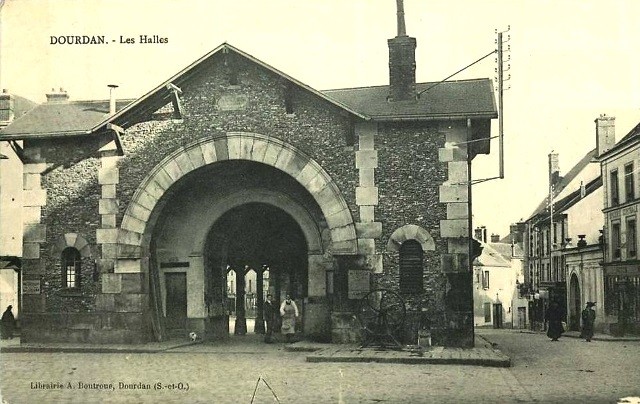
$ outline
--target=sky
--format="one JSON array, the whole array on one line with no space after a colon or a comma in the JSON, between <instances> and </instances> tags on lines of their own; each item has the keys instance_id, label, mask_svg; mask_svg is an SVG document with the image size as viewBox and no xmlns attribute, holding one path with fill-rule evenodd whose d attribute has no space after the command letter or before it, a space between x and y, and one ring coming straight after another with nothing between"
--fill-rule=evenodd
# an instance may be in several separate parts
<instances>
[{"instance_id":1,"label":"sky","mask_svg":"<svg viewBox=\"0 0 640 404\"><path fill-rule=\"evenodd\" d=\"M396 2L392 0L224 0L134 0L6 0L0 11L0 87L40 103L45 100L44 94L54 88L64 88L73 100L108 99L108 84L118 84L118 98L138 98L225 41L318 90L388 84L388 39L396 35ZM633 47L640 41L639 0L404 0L407 34L417 39L416 70L417 82L440 81L495 49L496 30L508 31L510 51L508 90L504 94L504 134L505 178L473 185L474 226L486 225L489 233L507 235L510 223L527 218L547 193L547 155L552 151L559 153L561 174L566 173L580 158L595 147L595 120L601 113L616 117L616 136L619 140L640 121L640 54ZM473 159L473 179L498 176L498 142L492 140L492 154ZM109 43L101 45L51 45L51 35L104 35ZM495 78L496 62L490 56L451 79ZM120 44L120 37L137 37L142 34L157 35L169 41L163 44ZM492 128L492 136L498 135L497 119Z\"/></svg>"}]
</instances>

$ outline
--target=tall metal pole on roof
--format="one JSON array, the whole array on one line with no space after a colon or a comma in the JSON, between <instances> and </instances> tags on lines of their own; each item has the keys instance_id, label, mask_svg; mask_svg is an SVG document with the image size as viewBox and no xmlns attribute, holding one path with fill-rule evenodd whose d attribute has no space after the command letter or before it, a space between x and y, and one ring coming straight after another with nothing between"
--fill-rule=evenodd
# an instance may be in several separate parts
<instances>
[{"instance_id":1,"label":"tall metal pole on roof","mask_svg":"<svg viewBox=\"0 0 640 404\"><path fill-rule=\"evenodd\" d=\"M500 179L504 179L504 165L503 142L503 129L504 125L503 114L503 94L504 90L503 79L504 70L503 65L503 43L502 32L499 32L497 41L498 49L498 60L497 64L498 72L498 113L499 135L499 175Z\"/></svg>"},{"instance_id":2,"label":"tall metal pole on roof","mask_svg":"<svg viewBox=\"0 0 640 404\"><path fill-rule=\"evenodd\" d=\"M406 36L406 28L405 24L404 15L403 0L396 0L397 6L397 36Z\"/></svg>"}]
</instances>

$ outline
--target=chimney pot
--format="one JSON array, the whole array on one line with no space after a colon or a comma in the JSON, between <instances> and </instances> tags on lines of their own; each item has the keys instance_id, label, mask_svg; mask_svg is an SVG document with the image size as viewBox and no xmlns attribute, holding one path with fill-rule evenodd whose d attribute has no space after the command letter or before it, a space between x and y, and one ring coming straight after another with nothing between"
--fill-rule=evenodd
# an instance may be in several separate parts
<instances>
[{"instance_id":1,"label":"chimney pot","mask_svg":"<svg viewBox=\"0 0 640 404\"><path fill-rule=\"evenodd\" d=\"M597 154L598 156L607 151L613 147L615 143L615 117L608 116L605 114L601 114L595 121L596 125L596 140Z\"/></svg>"},{"instance_id":2,"label":"chimney pot","mask_svg":"<svg viewBox=\"0 0 640 404\"><path fill-rule=\"evenodd\" d=\"M115 91L117 87L118 89L118 85L112 84L107 85L110 89L110 96L109 111L109 115L112 115L116 113L116 102Z\"/></svg>"}]
</instances>

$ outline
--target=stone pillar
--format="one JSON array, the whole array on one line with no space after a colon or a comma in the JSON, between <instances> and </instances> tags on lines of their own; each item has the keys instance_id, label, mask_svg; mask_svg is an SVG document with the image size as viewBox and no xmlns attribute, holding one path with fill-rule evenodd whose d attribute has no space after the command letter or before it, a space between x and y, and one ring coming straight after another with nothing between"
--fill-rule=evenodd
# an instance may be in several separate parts
<instances>
[{"instance_id":1,"label":"stone pillar","mask_svg":"<svg viewBox=\"0 0 640 404\"><path fill-rule=\"evenodd\" d=\"M23 203L22 280L22 305L21 309L25 323L29 321L29 313L43 313L45 309L45 294L41 292L42 278L45 272L44 263L40 254L42 245L46 240L46 224L41 223L42 208L46 205L47 197L47 191L41 187L41 174L46 168L46 163L40 157L40 150L36 148L26 149L30 162L23 165L23 190L24 194ZM25 334L23 341L28 340L29 336Z\"/></svg>"},{"instance_id":2,"label":"stone pillar","mask_svg":"<svg viewBox=\"0 0 640 404\"><path fill-rule=\"evenodd\" d=\"M256 271L256 292L257 306L255 324L254 328L254 332L258 334L265 334L264 314L263 307L264 302L263 285L263 280L264 268L260 266Z\"/></svg>"},{"instance_id":3,"label":"stone pillar","mask_svg":"<svg viewBox=\"0 0 640 404\"><path fill-rule=\"evenodd\" d=\"M375 208L378 204L378 190L375 179L375 170L378 166L378 153L375 147L375 138L378 129L376 123L366 122L357 124L355 130L358 141L358 150L356 154L356 165L359 175L359 185L356 189L356 203L359 208L360 221L356 225L356 235L358 239L358 255L364 257L364 261L368 264L366 268L375 273L382 273L382 254L377 254L375 240L379 240L382 235L382 222L375 222Z\"/></svg>"},{"instance_id":4,"label":"stone pillar","mask_svg":"<svg viewBox=\"0 0 640 404\"><path fill-rule=\"evenodd\" d=\"M468 146L467 142L471 137L471 120L465 122L447 123L445 133L445 147L439 149L439 161L447 164L448 178L439 188L439 202L447 205L447 218L440 221L440 236L447 239L447 253L441 255L441 265L443 272L447 274L448 285L445 300L447 315L450 320L448 328L441 331L446 333L447 345L472 347L474 343L473 338L473 312L472 277L469 259L470 247L470 209L471 205L470 184L470 164L468 160Z\"/></svg>"},{"instance_id":5,"label":"stone pillar","mask_svg":"<svg viewBox=\"0 0 640 404\"><path fill-rule=\"evenodd\" d=\"M245 279L246 269L236 269L236 318L234 331L234 335L246 335L247 331L245 312Z\"/></svg>"}]
</instances>

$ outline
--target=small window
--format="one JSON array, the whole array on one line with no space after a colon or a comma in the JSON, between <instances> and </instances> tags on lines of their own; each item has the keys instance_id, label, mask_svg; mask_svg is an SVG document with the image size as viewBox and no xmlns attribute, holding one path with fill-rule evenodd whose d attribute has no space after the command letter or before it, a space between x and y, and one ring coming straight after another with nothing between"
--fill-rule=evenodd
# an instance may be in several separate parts
<instances>
[{"instance_id":1,"label":"small window","mask_svg":"<svg viewBox=\"0 0 640 404\"><path fill-rule=\"evenodd\" d=\"M612 223L611 240L612 255L613 259L617 260L621 258L621 240L620 223Z\"/></svg>"},{"instance_id":2,"label":"small window","mask_svg":"<svg viewBox=\"0 0 640 404\"><path fill-rule=\"evenodd\" d=\"M416 240L407 240L401 245L399 255L400 287L400 291L406 293L419 293L423 291L423 251L421 246Z\"/></svg>"},{"instance_id":3,"label":"small window","mask_svg":"<svg viewBox=\"0 0 640 404\"><path fill-rule=\"evenodd\" d=\"M624 181L625 185L625 202L631 201L635 199L634 178L633 167L634 167L633 163L628 163L630 164L625 165L624 169L625 175Z\"/></svg>"},{"instance_id":4,"label":"small window","mask_svg":"<svg viewBox=\"0 0 640 404\"><path fill-rule=\"evenodd\" d=\"M617 170L613 170L610 174L610 182L611 202L611 206L617 206L619 203L619 191L618 176L618 172Z\"/></svg>"},{"instance_id":5,"label":"small window","mask_svg":"<svg viewBox=\"0 0 640 404\"><path fill-rule=\"evenodd\" d=\"M489 271L484 271L483 274L482 282L483 286L483 289L489 289L490 285L489 280Z\"/></svg>"},{"instance_id":6,"label":"small window","mask_svg":"<svg viewBox=\"0 0 640 404\"><path fill-rule=\"evenodd\" d=\"M626 241L627 245L627 257L636 257L637 252L636 251L636 222L635 218L631 219L627 219L627 223Z\"/></svg>"},{"instance_id":7,"label":"small window","mask_svg":"<svg viewBox=\"0 0 640 404\"><path fill-rule=\"evenodd\" d=\"M81 279L81 257L79 252L76 248L70 247L62 251L62 271L63 287L70 288L79 288Z\"/></svg>"}]
</instances>

